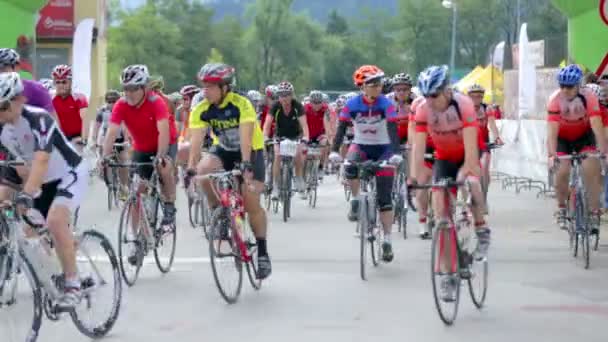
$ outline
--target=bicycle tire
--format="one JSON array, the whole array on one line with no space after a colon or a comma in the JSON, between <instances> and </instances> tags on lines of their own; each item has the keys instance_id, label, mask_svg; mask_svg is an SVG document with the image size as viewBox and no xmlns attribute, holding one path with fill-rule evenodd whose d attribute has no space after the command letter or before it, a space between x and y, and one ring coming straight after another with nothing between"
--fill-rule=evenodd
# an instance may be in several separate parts
<instances>
[{"instance_id":1,"label":"bicycle tire","mask_svg":"<svg viewBox=\"0 0 608 342\"><path fill-rule=\"evenodd\" d=\"M593 249L594 251L598 251L599 247L599 229L597 233L594 237L594 245Z\"/></svg>"},{"instance_id":2,"label":"bicycle tire","mask_svg":"<svg viewBox=\"0 0 608 342\"><path fill-rule=\"evenodd\" d=\"M483 308L487 294L488 278L488 267L489 269L487 258L478 261L476 258L472 258L471 269L476 264L481 264L481 274L475 274L475 272L471 272L471 276L467 280L469 289L469 293L472 301L476 308L480 309ZM481 283L482 285L480 291L475 291L473 282L477 276L481 276Z\"/></svg>"},{"instance_id":3,"label":"bicycle tire","mask_svg":"<svg viewBox=\"0 0 608 342\"><path fill-rule=\"evenodd\" d=\"M196 212L195 204L196 200L192 199L187 193L187 199L188 211L189 221L192 228L196 229L197 225L195 221L196 219L196 215L195 210Z\"/></svg>"},{"instance_id":4,"label":"bicycle tire","mask_svg":"<svg viewBox=\"0 0 608 342\"><path fill-rule=\"evenodd\" d=\"M283 201L283 221L286 222L288 221L290 215L291 193L290 189L292 184L291 173L287 165L284 164L282 171L282 177L283 183L282 181L283 195L282 197Z\"/></svg>"},{"instance_id":5,"label":"bicycle tire","mask_svg":"<svg viewBox=\"0 0 608 342\"><path fill-rule=\"evenodd\" d=\"M142 266L142 260L136 265L134 266L134 270L131 276L128 275L127 269L131 267L128 260L128 256L125 255L123 249L123 243L127 243L129 242L125 235L129 231L133 232L130 226L131 212L132 208L136 210L136 201L134 197L127 200L121 214L118 235L118 258L120 265L121 274L126 284L131 287L135 284ZM143 259L144 240L142 239L141 226L138 225L138 230L134 240L130 242L134 243L138 256ZM142 219L141 212L140 213L140 219Z\"/></svg>"},{"instance_id":6,"label":"bicycle tire","mask_svg":"<svg viewBox=\"0 0 608 342\"><path fill-rule=\"evenodd\" d=\"M360 242L360 276L362 280L367 280L367 272L366 268L367 260L367 249L368 241L367 237L368 233L368 227L367 202L364 196L361 196L359 203L359 210L357 224L357 228L359 232Z\"/></svg>"},{"instance_id":7,"label":"bicycle tire","mask_svg":"<svg viewBox=\"0 0 608 342\"><path fill-rule=\"evenodd\" d=\"M157 215L155 215L156 219L153 231L155 246L153 251L155 262L160 272L164 274L168 273L171 270L175 255L176 249L176 226L174 222L166 227L163 226L158 218L158 213L162 211L159 198L157 196L156 200L155 211ZM164 242L162 237L171 236L168 241L172 244L171 245L168 257L165 264L164 259L160 254L160 248Z\"/></svg>"},{"instance_id":8,"label":"bicycle tire","mask_svg":"<svg viewBox=\"0 0 608 342\"><path fill-rule=\"evenodd\" d=\"M459 283L456 289L456 298L452 304L454 308L450 316L443 311L442 303L447 303L440 298L439 287L436 277L440 277L445 274L441 271L438 262L438 253L444 250L442 246L445 246L445 237L453 235L449 230L454 228L444 227L438 227L434 230L431 249L431 277L434 301L439 317L444 324L448 326L453 324L457 316L460 297L460 293L459 258L456 258L456 272L451 271L447 274L457 277Z\"/></svg>"},{"instance_id":9,"label":"bicycle tire","mask_svg":"<svg viewBox=\"0 0 608 342\"><path fill-rule=\"evenodd\" d=\"M407 215L408 211L407 208L403 207L402 210L402 212L400 216L401 224L400 224L402 231L404 240L407 240L408 236L407 227Z\"/></svg>"},{"instance_id":10,"label":"bicycle tire","mask_svg":"<svg viewBox=\"0 0 608 342\"><path fill-rule=\"evenodd\" d=\"M580 246L582 255L583 268L588 269L590 265L590 247L589 234L590 230L588 224L586 198L581 183L575 189L575 217L576 233L577 247L580 242Z\"/></svg>"},{"instance_id":11,"label":"bicycle tire","mask_svg":"<svg viewBox=\"0 0 608 342\"><path fill-rule=\"evenodd\" d=\"M246 263L246 269L248 277L250 284L254 290L260 290L262 285L262 280L257 278L258 270L258 262L257 243L253 232L248 223L244 223L243 232L243 238L247 248L247 252L250 257L250 261Z\"/></svg>"},{"instance_id":12,"label":"bicycle tire","mask_svg":"<svg viewBox=\"0 0 608 342\"><path fill-rule=\"evenodd\" d=\"M70 313L71 319L79 331L84 335L90 338L100 338L106 335L111 331L117 320L120 311L122 300L122 283L117 257L109 240L102 234L94 230L88 230L83 232L79 240L79 246L78 250L82 250L83 242L86 239L93 239L97 240L97 244L102 247L103 251L107 256L112 271L113 281L111 285L113 289L111 297L112 301L112 306L104 320L92 326L88 326L83 320L84 317L90 317L89 310L92 302L96 305L102 301L99 300L91 300L87 295L87 285L93 289L92 294L99 294L100 287L96 287L93 279L86 278L82 280L83 298L80 305L76 306ZM96 272L100 269L95 265L92 269ZM81 307L85 307L85 312L78 311ZM106 277L102 278L107 281L106 284L111 284ZM96 253L95 257L98 258L100 255Z\"/></svg>"},{"instance_id":13,"label":"bicycle tire","mask_svg":"<svg viewBox=\"0 0 608 342\"><path fill-rule=\"evenodd\" d=\"M9 250L9 228L3 215L0 215L0 290L5 282L8 275L6 274L10 271L9 256L8 257Z\"/></svg>"},{"instance_id":14,"label":"bicycle tire","mask_svg":"<svg viewBox=\"0 0 608 342\"><path fill-rule=\"evenodd\" d=\"M222 243L227 243L227 240L215 240L221 234L216 231L217 226L213 223L212 225L214 232L211 234L208 245L209 249L210 262L215 283L218 290L222 298L229 304L233 304L237 302L242 288L243 272L242 257L238 248L234 248L236 242L231 238L230 242L232 251L231 256L224 256L216 250L215 245L217 241L219 250ZM237 283L233 293L229 293L224 287L220 278L219 270L217 264L218 262L218 258L233 258L235 267L237 274Z\"/></svg>"}]
</instances>

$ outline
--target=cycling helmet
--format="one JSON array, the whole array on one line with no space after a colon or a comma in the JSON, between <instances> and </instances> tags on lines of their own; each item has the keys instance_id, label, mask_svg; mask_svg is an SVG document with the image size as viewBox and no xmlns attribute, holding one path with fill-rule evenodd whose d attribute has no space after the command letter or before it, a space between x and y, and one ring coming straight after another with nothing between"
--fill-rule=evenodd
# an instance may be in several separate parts
<instances>
[{"instance_id":1,"label":"cycling helmet","mask_svg":"<svg viewBox=\"0 0 608 342\"><path fill-rule=\"evenodd\" d=\"M266 97L271 98L272 98L275 96L276 90L276 86L274 85L268 85L265 89L265 91Z\"/></svg>"},{"instance_id":2,"label":"cycling helmet","mask_svg":"<svg viewBox=\"0 0 608 342\"><path fill-rule=\"evenodd\" d=\"M391 92L393 84L392 83L392 79L389 77L386 77L382 78L382 92L383 94L387 94Z\"/></svg>"},{"instance_id":3,"label":"cycling helmet","mask_svg":"<svg viewBox=\"0 0 608 342\"><path fill-rule=\"evenodd\" d=\"M436 93L443 88L448 85L449 81L449 75L448 68L445 64L441 66L433 66L429 67L420 73L418 80L418 87L420 91L423 96L428 96Z\"/></svg>"},{"instance_id":4,"label":"cycling helmet","mask_svg":"<svg viewBox=\"0 0 608 342\"><path fill-rule=\"evenodd\" d=\"M247 98L248 98L253 102L257 102L262 101L263 98L261 93L259 91L255 90L251 90L247 92Z\"/></svg>"},{"instance_id":5,"label":"cycling helmet","mask_svg":"<svg viewBox=\"0 0 608 342\"><path fill-rule=\"evenodd\" d=\"M39 81L47 91L53 90L54 88L53 80L46 78L42 78L44 79L40 79Z\"/></svg>"},{"instance_id":6,"label":"cycling helmet","mask_svg":"<svg viewBox=\"0 0 608 342\"><path fill-rule=\"evenodd\" d=\"M292 84L286 81L282 82L277 85L277 90L276 92L278 96L284 95L288 95L293 94L294 90L294 88Z\"/></svg>"},{"instance_id":7,"label":"cycling helmet","mask_svg":"<svg viewBox=\"0 0 608 342\"><path fill-rule=\"evenodd\" d=\"M61 64L63 65L58 65L53 68L52 75L53 80L71 80L72 78L72 69L69 65Z\"/></svg>"},{"instance_id":8,"label":"cycling helmet","mask_svg":"<svg viewBox=\"0 0 608 342\"><path fill-rule=\"evenodd\" d=\"M130 65L123 70L121 77L121 82L123 86L146 86L148 83L150 77L147 66L143 65Z\"/></svg>"},{"instance_id":9,"label":"cycling helmet","mask_svg":"<svg viewBox=\"0 0 608 342\"><path fill-rule=\"evenodd\" d=\"M399 73L395 75L394 75L392 79L392 85L404 84L407 85L412 86L413 84L412 80L409 74L403 73Z\"/></svg>"},{"instance_id":10,"label":"cycling helmet","mask_svg":"<svg viewBox=\"0 0 608 342\"><path fill-rule=\"evenodd\" d=\"M598 100L602 97L602 89L599 85L592 83L590 83L585 85L585 88L589 90L594 94L597 96Z\"/></svg>"},{"instance_id":11,"label":"cycling helmet","mask_svg":"<svg viewBox=\"0 0 608 342\"><path fill-rule=\"evenodd\" d=\"M186 85L181 88L179 94L184 98L191 98L201 90L196 86L194 85Z\"/></svg>"},{"instance_id":12,"label":"cycling helmet","mask_svg":"<svg viewBox=\"0 0 608 342\"><path fill-rule=\"evenodd\" d=\"M328 94L324 93L322 93L323 102L325 103L329 103L330 102L330 98Z\"/></svg>"},{"instance_id":13,"label":"cycling helmet","mask_svg":"<svg viewBox=\"0 0 608 342\"><path fill-rule=\"evenodd\" d=\"M574 63L563 68L559 71L557 79L560 86L574 86L579 85L583 77L583 73L580 67Z\"/></svg>"},{"instance_id":14,"label":"cycling helmet","mask_svg":"<svg viewBox=\"0 0 608 342\"><path fill-rule=\"evenodd\" d=\"M335 102L335 106L338 108L343 108L346 102L344 97L338 97Z\"/></svg>"},{"instance_id":15,"label":"cycling helmet","mask_svg":"<svg viewBox=\"0 0 608 342\"><path fill-rule=\"evenodd\" d=\"M353 75L353 79L355 86L359 87L363 86L363 84L382 79L385 75L381 69L374 65L363 65L356 70Z\"/></svg>"},{"instance_id":16,"label":"cycling helmet","mask_svg":"<svg viewBox=\"0 0 608 342\"><path fill-rule=\"evenodd\" d=\"M312 90L314 91L311 91L308 97L309 97L310 102L319 104L320 103L324 102L324 98L323 96L324 94L320 91L316 90Z\"/></svg>"},{"instance_id":17,"label":"cycling helmet","mask_svg":"<svg viewBox=\"0 0 608 342\"><path fill-rule=\"evenodd\" d=\"M307 104L311 102L311 100L309 96L305 96L302 100L302 104Z\"/></svg>"},{"instance_id":18,"label":"cycling helmet","mask_svg":"<svg viewBox=\"0 0 608 342\"><path fill-rule=\"evenodd\" d=\"M0 73L0 103L12 100L15 97L19 95L23 92L23 85L20 78L19 74L15 72L9 72L5 73Z\"/></svg>"},{"instance_id":19,"label":"cycling helmet","mask_svg":"<svg viewBox=\"0 0 608 342\"><path fill-rule=\"evenodd\" d=\"M223 85L233 85L235 81L235 68L226 64L220 63L209 63L202 66L198 74L198 77L201 82L212 83Z\"/></svg>"},{"instance_id":20,"label":"cycling helmet","mask_svg":"<svg viewBox=\"0 0 608 342\"><path fill-rule=\"evenodd\" d=\"M10 66L13 67L19 64L20 58L19 54L14 50L9 48L1 48L0 51L0 67Z\"/></svg>"},{"instance_id":21,"label":"cycling helmet","mask_svg":"<svg viewBox=\"0 0 608 342\"><path fill-rule=\"evenodd\" d=\"M485 93L485 88L481 85L476 83L471 85L470 85L467 91L468 94L475 93Z\"/></svg>"},{"instance_id":22,"label":"cycling helmet","mask_svg":"<svg viewBox=\"0 0 608 342\"><path fill-rule=\"evenodd\" d=\"M346 94L345 95L345 100L346 102L355 97L358 95L356 92L350 92Z\"/></svg>"},{"instance_id":23,"label":"cycling helmet","mask_svg":"<svg viewBox=\"0 0 608 342\"><path fill-rule=\"evenodd\" d=\"M111 89L106 92L104 98L106 102L116 102L121 97L120 93L116 90Z\"/></svg>"},{"instance_id":24,"label":"cycling helmet","mask_svg":"<svg viewBox=\"0 0 608 342\"><path fill-rule=\"evenodd\" d=\"M148 88L150 88L150 89L158 92L162 92L164 89L165 85L163 76L158 76L154 75L156 76L150 76L150 78L148 84Z\"/></svg>"}]
</instances>

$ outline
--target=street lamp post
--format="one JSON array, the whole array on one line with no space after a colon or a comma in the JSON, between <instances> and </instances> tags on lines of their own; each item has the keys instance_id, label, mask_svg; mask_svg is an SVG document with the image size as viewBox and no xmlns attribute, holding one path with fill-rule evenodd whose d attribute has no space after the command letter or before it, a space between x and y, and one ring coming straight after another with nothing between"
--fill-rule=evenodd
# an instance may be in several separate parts
<instances>
[{"instance_id":1,"label":"street lamp post","mask_svg":"<svg viewBox=\"0 0 608 342\"><path fill-rule=\"evenodd\" d=\"M456 41L457 17L457 6L455 1L449 0L442 0L442 6L448 9L452 8L452 31L451 46L450 65L450 69L453 74L455 67L455 63Z\"/></svg>"}]
</instances>

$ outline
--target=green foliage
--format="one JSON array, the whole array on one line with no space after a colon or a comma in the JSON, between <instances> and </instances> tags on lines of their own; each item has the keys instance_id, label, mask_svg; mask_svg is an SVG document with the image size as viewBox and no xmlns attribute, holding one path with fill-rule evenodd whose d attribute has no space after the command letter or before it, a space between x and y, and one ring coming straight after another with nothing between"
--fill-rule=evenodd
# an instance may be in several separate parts
<instances>
[{"instance_id":1,"label":"green foliage","mask_svg":"<svg viewBox=\"0 0 608 342\"><path fill-rule=\"evenodd\" d=\"M362 0L331 3L309 0L304 8L301 0L259 0L241 1L244 5L230 2L231 6L246 6L245 18L238 19L241 9L235 9L234 16L221 15L221 20L215 20L212 6L200 0L147 0L145 6L126 12L119 7L116 0L109 0L112 5L109 13L113 26L109 31L108 69L111 86L116 87L119 73L126 65L136 63L147 64L152 73L163 74L168 91L179 89L182 85L195 82L196 73L205 62L222 61L236 67L239 89L262 89L266 84L290 80L299 94L314 89L336 90L352 88L351 74L361 64L377 64L387 73L408 72L414 76L429 64L448 64L450 54L452 11L442 7L440 0L393 0L371 9L365 7L366 2ZM458 68L471 68L478 64L487 64L491 47L502 40L506 40L509 45L516 41L518 26L516 0L453 0L457 5L458 18L456 63ZM566 19L546 0L520 0L520 23L528 22L530 40L546 39L549 46L560 46L566 31ZM306 13L311 13L318 18L318 13L325 13L325 18L315 21ZM558 48L551 48L552 53L559 55L550 62L566 53ZM296 11L303 8L309 9L303 12Z\"/></svg>"}]
</instances>

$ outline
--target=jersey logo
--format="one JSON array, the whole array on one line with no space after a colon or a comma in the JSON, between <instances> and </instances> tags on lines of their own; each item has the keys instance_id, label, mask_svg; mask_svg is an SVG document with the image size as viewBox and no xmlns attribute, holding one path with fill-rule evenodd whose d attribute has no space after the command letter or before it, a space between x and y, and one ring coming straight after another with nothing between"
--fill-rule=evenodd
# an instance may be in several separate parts
<instances>
[{"instance_id":1,"label":"jersey logo","mask_svg":"<svg viewBox=\"0 0 608 342\"><path fill-rule=\"evenodd\" d=\"M475 118L471 116L467 117L466 121L469 123L471 123L475 121Z\"/></svg>"}]
</instances>

